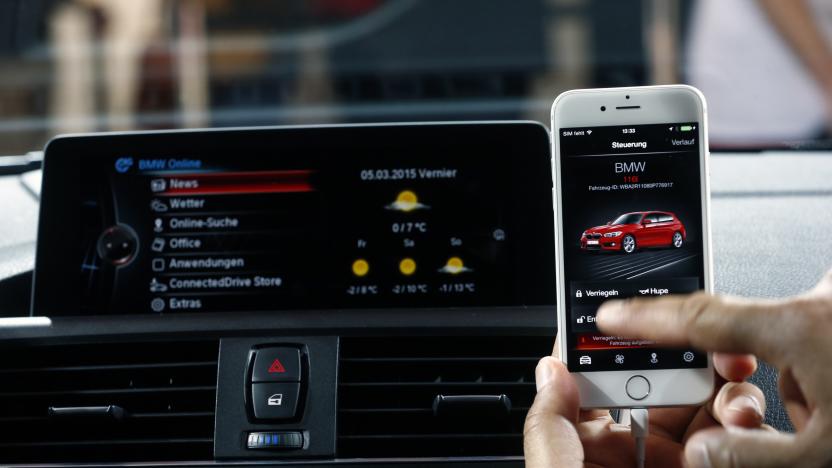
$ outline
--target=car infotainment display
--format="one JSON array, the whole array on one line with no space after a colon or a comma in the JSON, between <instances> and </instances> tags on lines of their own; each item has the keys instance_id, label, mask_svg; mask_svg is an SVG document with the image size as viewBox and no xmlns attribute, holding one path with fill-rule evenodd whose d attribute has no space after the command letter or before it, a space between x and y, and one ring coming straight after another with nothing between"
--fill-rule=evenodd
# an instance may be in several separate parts
<instances>
[{"instance_id":1,"label":"car infotainment display","mask_svg":"<svg viewBox=\"0 0 832 468\"><path fill-rule=\"evenodd\" d=\"M46 151L34 303L34 314L170 313L304 309L542 305L553 303L553 243L548 135L543 127L533 123L307 127L114 134L60 137L49 144Z\"/></svg>"}]
</instances>

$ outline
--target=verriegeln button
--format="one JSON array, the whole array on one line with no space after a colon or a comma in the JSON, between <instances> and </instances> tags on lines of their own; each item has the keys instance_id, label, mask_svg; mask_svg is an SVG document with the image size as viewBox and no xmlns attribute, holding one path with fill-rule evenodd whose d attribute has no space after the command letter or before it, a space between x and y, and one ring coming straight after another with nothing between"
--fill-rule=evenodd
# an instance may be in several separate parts
<instances>
[{"instance_id":1,"label":"verriegeln button","mask_svg":"<svg viewBox=\"0 0 832 468\"><path fill-rule=\"evenodd\" d=\"M628 396L635 400L642 400L648 396L650 392L650 383L646 378L640 375L631 376L626 383L625 389Z\"/></svg>"},{"instance_id":2,"label":"verriegeln button","mask_svg":"<svg viewBox=\"0 0 832 468\"><path fill-rule=\"evenodd\" d=\"M288 347L273 347L271 348L263 348L256 351L255 361L252 376L252 382L296 382L300 381L300 358L299 349Z\"/></svg>"}]
</instances>

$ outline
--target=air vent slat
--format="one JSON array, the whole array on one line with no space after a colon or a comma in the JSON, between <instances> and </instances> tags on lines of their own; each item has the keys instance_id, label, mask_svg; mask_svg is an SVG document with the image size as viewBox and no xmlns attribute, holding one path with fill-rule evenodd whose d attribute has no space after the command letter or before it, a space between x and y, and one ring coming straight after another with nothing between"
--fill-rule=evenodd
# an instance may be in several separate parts
<instances>
[{"instance_id":1,"label":"air vent slat","mask_svg":"<svg viewBox=\"0 0 832 468\"><path fill-rule=\"evenodd\" d=\"M202 386L200 387L167 387L145 388L108 389L92 390L60 391L45 391L0 393L0 399L19 397L61 396L86 395L105 395L144 394L149 393L153 394L166 393L204 391L212 392L216 390L216 386Z\"/></svg>"},{"instance_id":2,"label":"air vent slat","mask_svg":"<svg viewBox=\"0 0 832 468\"><path fill-rule=\"evenodd\" d=\"M448 386L455 387L482 387L488 385L505 387L509 386L530 387L534 387L534 382L464 382L448 381L446 382L365 382L343 383L340 385L343 387L394 387L398 386L409 387L444 387Z\"/></svg>"},{"instance_id":3,"label":"air vent slat","mask_svg":"<svg viewBox=\"0 0 832 468\"><path fill-rule=\"evenodd\" d=\"M103 365L46 367L18 369L0 369L0 375L13 374L60 372L102 371L140 369L159 369L180 368L211 367L216 368L218 361L206 361L204 362L183 362L161 363L147 363L124 365Z\"/></svg>"},{"instance_id":4,"label":"air vent slat","mask_svg":"<svg viewBox=\"0 0 832 468\"><path fill-rule=\"evenodd\" d=\"M195 417L204 417L213 418L215 412L211 411L206 411L202 412L184 412L154 413L132 413L126 417L137 419L148 418L148 419L157 418L167 418L169 419ZM0 417L0 424L15 422L44 422L49 421L49 417L45 416L25 416L21 417Z\"/></svg>"},{"instance_id":5,"label":"air vent slat","mask_svg":"<svg viewBox=\"0 0 832 468\"><path fill-rule=\"evenodd\" d=\"M69 446L73 447L86 446L92 447L101 446L111 446L116 445L120 446L135 445L146 445L153 446L183 444L193 444L197 443L201 444L208 443L212 443L212 438L208 437L202 438L174 439L169 438L119 440L88 440L61 442L36 442L14 443L0 443L0 448L6 448L35 447L39 448L54 447L65 447Z\"/></svg>"},{"instance_id":6,"label":"air vent slat","mask_svg":"<svg viewBox=\"0 0 832 468\"><path fill-rule=\"evenodd\" d=\"M432 412L422 413L410 413L374 413L342 415L342 419L339 423L344 431L354 436L363 436L372 435L404 437L410 435L416 437L435 435L451 435L456 436L461 433L475 434L488 436L504 432L509 433L517 427L522 427L526 413L514 412L505 418L483 418L474 425L466 418L450 418L437 420Z\"/></svg>"},{"instance_id":7,"label":"air vent slat","mask_svg":"<svg viewBox=\"0 0 832 468\"><path fill-rule=\"evenodd\" d=\"M390 439L394 440L398 439L403 440L411 439L424 440L434 439L438 440L447 439L459 439L476 438L480 439L497 438L521 438L521 434L512 433L496 434L463 433L457 434L412 434L390 435L385 434L369 435L343 436L344 439L353 440L367 440Z\"/></svg>"},{"instance_id":8,"label":"air vent slat","mask_svg":"<svg viewBox=\"0 0 832 468\"><path fill-rule=\"evenodd\" d=\"M195 417L199 417L214 418L214 411L205 411L203 412L182 412L160 413L134 413L129 415L130 418L176 418Z\"/></svg>"},{"instance_id":9,"label":"air vent slat","mask_svg":"<svg viewBox=\"0 0 832 468\"><path fill-rule=\"evenodd\" d=\"M354 413L363 414L382 413L432 413L432 409L428 408L339 408L339 412L344 413Z\"/></svg>"},{"instance_id":10,"label":"air vent slat","mask_svg":"<svg viewBox=\"0 0 832 468\"><path fill-rule=\"evenodd\" d=\"M6 348L0 355L0 463L87 462L109 462L207 460L212 459L214 415L219 342L215 341L131 343L126 342L33 347L22 349ZM118 414L87 412L52 414L50 408L94 408L111 406L120 408Z\"/></svg>"},{"instance_id":11,"label":"air vent slat","mask_svg":"<svg viewBox=\"0 0 832 468\"><path fill-rule=\"evenodd\" d=\"M421 357L405 358L389 358L380 357L376 358L347 358L341 359L341 363L368 363L372 364L381 363L455 363L480 362L497 363L508 362L512 363L537 362L538 358L524 357L431 357L425 358Z\"/></svg>"},{"instance_id":12,"label":"air vent slat","mask_svg":"<svg viewBox=\"0 0 832 468\"><path fill-rule=\"evenodd\" d=\"M338 457L437 457L522 456L522 425L535 394L534 368L538 360L551 352L554 339L549 336L535 337L475 337L345 338L341 341L339 382ZM511 403L510 407L461 408L462 411L434 412L433 403L437 395L449 396L458 395L506 396Z\"/></svg>"},{"instance_id":13,"label":"air vent slat","mask_svg":"<svg viewBox=\"0 0 832 468\"><path fill-rule=\"evenodd\" d=\"M428 408L339 408L339 412L347 414L355 413L356 414L390 413L433 413L433 410ZM529 409L528 405L521 407L512 407L511 411L525 414Z\"/></svg>"}]
</instances>

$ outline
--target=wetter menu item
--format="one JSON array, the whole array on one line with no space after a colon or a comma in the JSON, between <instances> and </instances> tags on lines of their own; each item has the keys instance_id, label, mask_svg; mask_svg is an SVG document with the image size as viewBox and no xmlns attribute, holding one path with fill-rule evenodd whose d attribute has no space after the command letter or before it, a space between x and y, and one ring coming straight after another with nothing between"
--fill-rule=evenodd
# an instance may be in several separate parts
<instances>
[{"instance_id":1,"label":"wetter menu item","mask_svg":"<svg viewBox=\"0 0 832 468\"><path fill-rule=\"evenodd\" d=\"M545 254L552 249L551 234L538 226L550 226L548 146L546 131L536 124L518 124L331 127L124 134L59 138L48 145L42 207L49 215L41 218L36 290L60 290L77 300L66 312L67 301L37 298L34 313L62 314L217 312L382 307L440 307L534 305L551 303L552 267ZM80 286L69 278L77 274L80 265ZM49 223L62 225L61 231L51 230Z\"/></svg>"}]
</instances>

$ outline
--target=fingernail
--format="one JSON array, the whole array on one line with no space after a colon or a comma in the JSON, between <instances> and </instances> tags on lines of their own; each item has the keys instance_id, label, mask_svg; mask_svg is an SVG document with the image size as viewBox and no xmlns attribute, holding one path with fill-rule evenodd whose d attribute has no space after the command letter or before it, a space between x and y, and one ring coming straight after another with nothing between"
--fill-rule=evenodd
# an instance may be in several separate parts
<instances>
[{"instance_id":1,"label":"fingernail","mask_svg":"<svg viewBox=\"0 0 832 468\"><path fill-rule=\"evenodd\" d=\"M757 398L751 395L743 395L736 399L729 405L729 409L733 411L743 412L743 413L749 410L753 411L758 418L762 419L764 416L761 405Z\"/></svg>"},{"instance_id":2,"label":"fingernail","mask_svg":"<svg viewBox=\"0 0 832 468\"><path fill-rule=\"evenodd\" d=\"M623 321L623 315L621 312L624 307L624 301L618 300L611 300L603 303L598 310L596 316L598 323L607 326L614 326Z\"/></svg>"},{"instance_id":3,"label":"fingernail","mask_svg":"<svg viewBox=\"0 0 832 468\"><path fill-rule=\"evenodd\" d=\"M535 371L535 376L536 388L538 392L553 380L554 374L548 358L544 358L539 361Z\"/></svg>"},{"instance_id":4,"label":"fingernail","mask_svg":"<svg viewBox=\"0 0 832 468\"><path fill-rule=\"evenodd\" d=\"M686 466L693 468L709 468L713 467L706 444L702 443L694 442L694 446L687 450L689 456L686 457Z\"/></svg>"}]
</instances>

